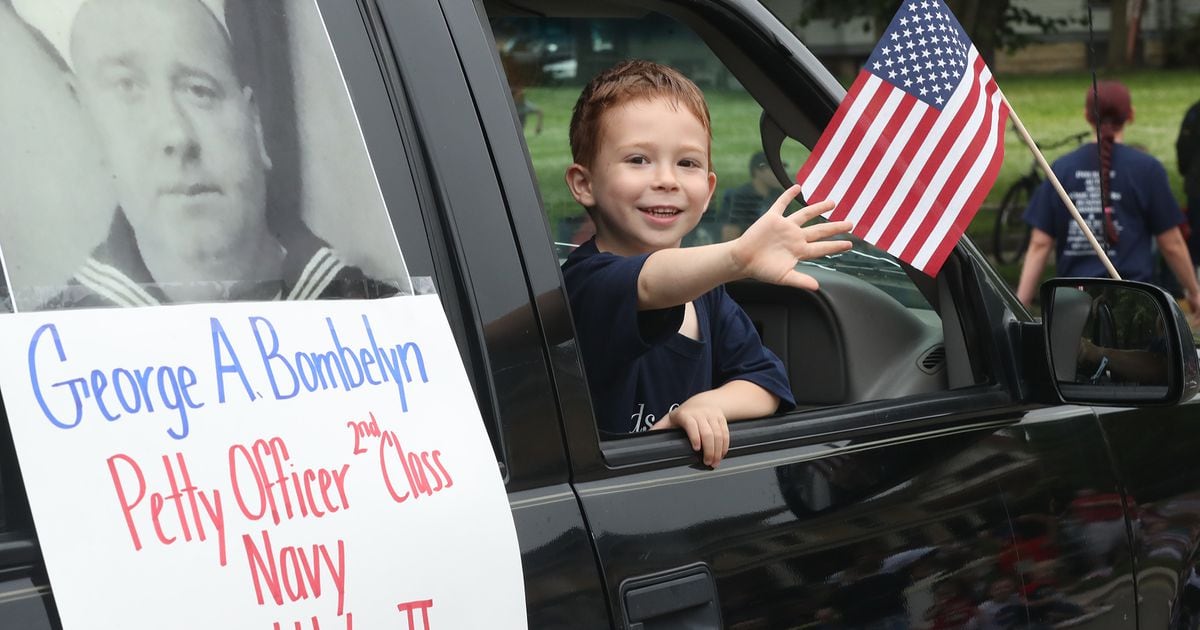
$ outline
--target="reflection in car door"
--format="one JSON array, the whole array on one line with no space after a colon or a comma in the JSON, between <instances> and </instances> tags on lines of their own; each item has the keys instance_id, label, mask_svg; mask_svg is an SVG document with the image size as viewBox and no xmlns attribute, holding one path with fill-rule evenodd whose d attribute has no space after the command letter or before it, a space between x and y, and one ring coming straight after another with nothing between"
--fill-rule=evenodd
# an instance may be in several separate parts
<instances>
[{"instance_id":1,"label":"reflection in car door","mask_svg":"<svg viewBox=\"0 0 1200 630\"><path fill-rule=\"evenodd\" d=\"M1101 546L1079 521L1080 498L1111 496L1117 488L1095 417L1086 407L1041 410L1018 420L1018 413L915 413L885 430L864 417L863 429L798 441L795 445L730 456L716 471L701 470L692 462L643 466L635 473L619 473L578 485L617 617L630 615L627 582L702 563L711 571L725 627L796 627L814 624L860 628L955 627L949 622L991 618L1007 628L1006 618L1045 622L1128 619L1134 609L1128 542L1116 533ZM1124 528L1119 508L1108 524L1118 533Z\"/></svg>"},{"instance_id":2,"label":"reflection in car door","mask_svg":"<svg viewBox=\"0 0 1200 630\"><path fill-rule=\"evenodd\" d=\"M1099 409L1100 421L1112 445L1116 469L1124 487L1134 545L1139 607L1139 626L1145 628L1195 629L1200 623L1200 492L1200 467L1195 462L1200 445L1200 398L1175 407L1159 409Z\"/></svg>"}]
</instances>

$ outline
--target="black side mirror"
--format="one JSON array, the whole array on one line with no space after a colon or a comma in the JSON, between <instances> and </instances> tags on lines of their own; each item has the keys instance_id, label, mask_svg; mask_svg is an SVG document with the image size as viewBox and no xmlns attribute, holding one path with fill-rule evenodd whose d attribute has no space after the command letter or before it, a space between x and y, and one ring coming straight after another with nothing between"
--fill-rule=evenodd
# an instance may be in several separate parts
<instances>
[{"instance_id":1,"label":"black side mirror","mask_svg":"<svg viewBox=\"0 0 1200 630\"><path fill-rule=\"evenodd\" d=\"M1172 297L1160 288L1144 283L1106 279L1058 278L1042 285L1041 296L1044 312L1045 349L1057 391L1063 402L1104 405L1171 405L1189 399L1200 390L1200 362L1186 318Z\"/></svg>"}]
</instances>

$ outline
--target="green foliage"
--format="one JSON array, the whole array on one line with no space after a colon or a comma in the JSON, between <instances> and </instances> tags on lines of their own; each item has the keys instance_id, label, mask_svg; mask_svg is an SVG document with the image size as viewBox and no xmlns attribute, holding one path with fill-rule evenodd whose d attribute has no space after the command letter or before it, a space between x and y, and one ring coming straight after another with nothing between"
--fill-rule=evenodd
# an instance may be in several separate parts
<instances>
[{"instance_id":1,"label":"green foliage","mask_svg":"<svg viewBox=\"0 0 1200 630\"><path fill-rule=\"evenodd\" d=\"M1035 41L1028 34L1017 31L1016 27L1020 25L1027 25L1035 27L1045 34L1051 34L1071 25L1077 21L1071 18L1051 18L1034 12L1025 8L1009 5L1006 10L1005 18L999 26L999 42L1007 51L1012 52Z\"/></svg>"},{"instance_id":2,"label":"green foliage","mask_svg":"<svg viewBox=\"0 0 1200 630\"><path fill-rule=\"evenodd\" d=\"M972 0L947 0L948 5L958 18L970 37L978 44L988 42L1012 51L1030 43L1032 39L1029 35L1018 31L1018 27L1031 25L1043 33L1053 33L1075 22L1070 18L1052 18L1024 7L1014 6L1007 0L988 0L990 6L983 6ZM836 26L854 19L869 16L872 21L863 28L881 33L901 6L903 0L810 0L804 4L800 18L800 25L806 25L817 19L831 19ZM981 45L980 50L989 58L988 51Z\"/></svg>"}]
</instances>

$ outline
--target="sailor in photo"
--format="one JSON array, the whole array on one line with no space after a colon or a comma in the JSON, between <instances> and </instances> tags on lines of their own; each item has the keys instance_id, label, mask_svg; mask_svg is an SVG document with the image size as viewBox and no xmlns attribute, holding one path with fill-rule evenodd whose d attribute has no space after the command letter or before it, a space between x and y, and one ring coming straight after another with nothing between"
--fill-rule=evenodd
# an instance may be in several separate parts
<instances>
[{"instance_id":1,"label":"sailor in photo","mask_svg":"<svg viewBox=\"0 0 1200 630\"><path fill-rule=\"evenodd\" d=\"M272 164L264 141L260 114L251 88L239 74L222 0L65 0L50 7L41 0L19 0L14 3L20 14L58 51L72 72L74 93L95 125L118 200L107 236L75 273L66 290L47 304L46 308L133 306L212 301L381 297L398 292L394 286L367 278L360 269L347 265L299 220L286 230L269 224L267 183Z\"/></svg>"}]
</instances>

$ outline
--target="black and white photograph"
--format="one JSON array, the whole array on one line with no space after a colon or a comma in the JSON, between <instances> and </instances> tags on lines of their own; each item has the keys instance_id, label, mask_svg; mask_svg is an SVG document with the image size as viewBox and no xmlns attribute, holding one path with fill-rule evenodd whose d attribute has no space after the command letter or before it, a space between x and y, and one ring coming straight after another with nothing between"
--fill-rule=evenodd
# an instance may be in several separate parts
<instances>
[{"instance_id":1,"label":"black and white photograph","mask_svg":"<svg viewBox=\"0 0 1200 630\"><path fill-rule=\"evenodd\" d=\"M153 305L241 300L292 300L388 297L413 290L347 88L315 0L0 0L0 82L6 87L0 101L0 246L9 311Z\"/></svg>"}]
</instances>

